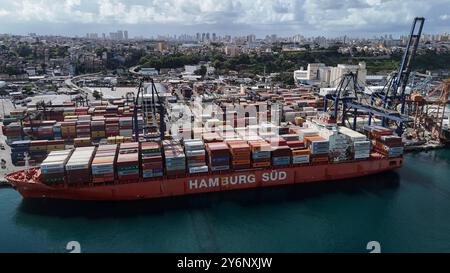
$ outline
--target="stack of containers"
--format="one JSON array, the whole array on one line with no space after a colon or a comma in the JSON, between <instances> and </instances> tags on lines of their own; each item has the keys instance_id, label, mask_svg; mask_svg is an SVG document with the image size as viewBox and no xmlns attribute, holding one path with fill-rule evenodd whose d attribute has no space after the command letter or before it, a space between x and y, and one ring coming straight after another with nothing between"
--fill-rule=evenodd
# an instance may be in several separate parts
<instances>
[{"instance_id":1,"label":"stack of containers","mask_svg":"<svg viewBox=\"0 0 450 273\"><path fill-rule=\"evenodd\" d=\"M292 149L298 148L302 148L304 147L304 143L302 142L297 134L285 134L281 136L281 137L286 140L286 145L290 147Z\"/></svg>"},{"instance_id":2,"label":"stack of containers","mask_svg":"<svg viewBox=\"0 0 450 273\"><path fill-rule=\"evenodd\" d=\"M139 179L139 143L135 142L130 143L121 143L120 145L119 152L117 160L117 174L120 182L124 182L130 180L135 180Z\"/></svg>"},{"instance_id":3,"label":"stack of containers","mask_svg":"<svg viewBox=\"0 0 450 273\"><path fill-rule=\"evenodd\" d=\"M389 157L399 157L403 155L404 151L404 146L401 137L393 135L387 135L385 136L381 136L377 139L375 140L376 142L376 146L381 153L388 156Z\"/></svg>"},{"instance_id":4,"label":"stack of containers","mask_svg":"<svg viewBox=\"0 0 450 273\"><path fill-rule=\"evenodd\" d=\"M72 154L72 150L63 150L61 151L54 151L50 152L47 158L42 162L40 166L41 176L41 181L46 184L53 184L64 183L65 173L65 166L69 159L71 154Z\"/></svg>"},{"instance_id":5,"label":"stack of containers","mask_svg":"<svg viewBox=\"0 0 450 273\"><path fill-rule=\"evenodd\" d=\"M313 128L299 128L298 131L299 136L299 140L305 143L305 137L310 137L319 136L319 131Z\"/></svg>"},{"instance_id":6,"label":"stack of containers","mask_svg":"<svg viewBox=\"0 0 450 273\"><path fill-rule=\"evenodd\" d=\"M62 108L54 108L49 112L47 114L49 118L50 119L58 121L62 121L64 120L64 116L63 113L64 109Z\"/></svg>"},{"instance_id":7,"label":"stack of containers","mask_svg":"<svg viewBox=\"0 0 450 273\"><path fill-rule=\"evenodd\" d=\"M251 167L251 152L250 147L246 141L240 140L230 140L226 142L230 149L230 151L232 159L232 167L236 170L247 169Z\"/></svg>"},{"instance_id":8,"label":"stack of containers","mask_svg":"<svg viewBox=\"0 0 450 273\"><path fill-rule=\"evenodd\" d=\"M308 164L310 161L310 151L309 149L299 148L291 148L292 158L292 164Z\"/></svg>"},{"instance_id":9,"label":"stack of containers","mask_svg":"<svg viewBox=\"0 0 450 273\"><path fill-rule=\"evenodd\" d=\"M74 116L75 114L75 108L73 107L65 107L64 110L64 114L63 112L64 117L69 116Z\"/></svg>"},{"instance_id":10,"label":"stack of containers","mask_svg":"<svg viewBox=\"0 0 450 273\"><path fill-rule=\"evenodd\" d=\"M76 121L63 121L65 122L61 122L61 135L63 139L73 139L77 137L76 125Z\"/></svg>"},{"instance_id":11,"label":"stack of containers","mask_svg":"<svg viewBox=\"0 0 450 273\"><path fill-rule=\"evenodd\" d=\"M371 139L373 139L373 143L375 151L379 153L388 157L399 157L403 155L404 151L404 147L403 142L401 137L394 135L394 132L391 130L383 127L377 126L366 126L365 129Z\"/></svg>"},{"instance_id":12,"label":"stack of containers","mask_svg":"<svg viewBox=\"0 0 450 273\"><path fill-rule=\"evenodd\" d=\"M377 139L381 137L382 136L389 136L394 134L394 131L388 128L382 127L383 126L369 125L365 125L364 128L364 132L368 137L370 139Z\"/></svg>"},{"instance_id":13,"label":"stack of containers","mask_svg":"<svg viewBox=\"0 0 450 273\"><path fill-rule=\"evenodd\" d=\"M328 137L330 144L330 151L329 155L330 159L334 162L342 162L352 160L352 156L353 144L349 138L345 135L338 132L339 131L334 129L332 130L323 130L323 132L328 132Z\"/></svg>"},{"instance_id":14,"label":"stack of containers","mask_svg":"<svg viewBox=\"0 0 450 273\"><path fill-rule=\"evenodd\" d=\"M306 145L310 151L311 155L311 162L314 163L328 163L329 161L329 141L326 139L322 137L318 136L307 136L309 137L304 137L304 140Z\"/></svg>"},{"instance_id":15,"label":"stack of containers","mask_svg":"<svg viewBox=\"0 0 450 273\"><path fill-rule=\"evenodd\" d=\"M271 147L266 141L262 140L256 140L252 141L249 141L248 143L250 147L252 155L252 167L255 168L270 167L271 163Z\"/></svg>"},{"instance_id":16,"label":"stack of containers","mask_svg":"<svg viewBox=\"0 0 450 273\"><path fill-rule=\"evenodd\" d=\"M119 135L121 136L128 137L132 137L133 133L133 126L132 117L120 117L119 120Z\"/></svg>"},{"instance_id":17,"label":"stack of containers","mask_svg":"<svg viewBox=\"0 0 450 273\"><path fill-rule=\"evenodd\" d=\"M25 152L29 154L29 149L31 141L29 140L24 140L20 141L15 141L11 143L11 159L13 164L17 166L18 162L23 161L25 156Z\"/></svg>"},{"instance_id":18,"label":"stack of containers","mask_svg":"<svg viewBox=\"0 0 450 273\"><path fill-rule=\"evenodd\" d=\"M86 137L82 138L74 138L74 146L77 147L87 147L92 145L91 138L89 137Z\"/></svg>"},{"instance_id":19,"label":"stack of containers","mask_svg":"<svg viewBox=\"0 0 450 273\"><path fill-rule=\"evenodd\" d=\"M106 113L109 114L117 114L118 110L118 106L116 105L108 105L106 108Z\"/></svg>"},{"instance_id":20,"label":"stack of containers","mask_svg":"<svg viewBox=\"0 0 450 273\"><path fill-rule=\"evenodd\" d=\"M105 138L106 134L105 133L105 121L103 120L95 120L91 121L91 137L94 139L98 139Z\"/></svg>"},{"instance_id":21,"label":"stack of containers","mask_svg":"<svg viewBox=\"0 0 450 273\"><path fill-rule=\"evenodd\" d=\"M47 152L63 150L65 149L65 144L64 140L49 140L47 144Z\"/></svg>"},{"instance_id":22,"label":"stack of containers","mask_svg":"<svg viewBox=\"0 0 450 273\"><path fill-rule=\"evenodd\" d=\"M90 126L91 121L89 120L84 120L80 117L78 121L76 126L77 138L90 138L91 136L91 124Z\"/></svg>"},{"instance_id":23,"label":"stack of containers","mask_svg":"<svg viewBox=\"0 0 450 273\"><path fill-rule=\"evenodd\" d=\"M80 148L76 148L73 152L65 167L66 172L67 176L67 182L70 184L76 184L89 183L91 180L91 165L95 151L95 147L84 147Z\"/></svg>"},{"instance_id":24,"label":"stack of containers","mask_svg":"<svg viewBox=\"0 0 450 273\"><path fill-rule=\"evenodd\" d=\"M88 109L90 108L86 107L79 107L75 108L75 115L79 116L82 115L87 115L88 113Z\"/></svg>"},{"instance_id":25,"label":"stack of containers","mask_svg":"<svg viewBox=\"0 0 450 273\"><path fill-rule=\"evenodd\" d=\"M105 133L106 137L111 137L120 135L119 134L119 129L120 131L119 124L119 118L117 117L107 117L105 121Z\"/></svg>"},{"instance_id":26,"label":"stack of containers","mask_svg":"<svg viewBox=\"0 0 450 273\"><path fill-rule=\"evenodd\" d=\"M50 140L54 139L54 137L53 126L55 122L52 121L51 123L52 123L51 125L39 126L37 129L37 138L41 140Z\"/></svg>"},{"instance_id":27,"label":"stack of containers","mask_svg":"<svg viewBox=\"0 0 450 273\"><path fill-rule=\"evenodd\" d=\"M163 160L161 150L161 145L156 142L145 142L141 144L141 158L142 176L144 179L147 178L159 177L163 176Z\"/></svg>"},{"instance_id":28,"label":"stack of containers","mask_svg":"<svg viewBox=\"0 0 450 273\"><path fill-rule=\"evenodd\" d=\"M207 143L206 146L206 150L208 154L208 164L211 171L225 171L230 169L230 153L229 148L227 144L223 142L216 142L214 143Z\"/></svg>"},{"instance_id":29,"label":"stack of containers","mask_svg":"<svg viewBox=\"0 0 450 273\"><path fill-rule=\"evenodd\" d=\"M126 138L122 136L111 136L113 137L108 137L107 140L108 144L118 144L126 142L126 139L132 139L130 138Z\"/></svg>"},{"instance_id":30,"label":"stack of containers","mask_svg":"<svg viewBox=\"0 0 450 273\"><path fill-rule=\"evenodd\" d=\"M47 148L48 140L34 140L36 141L31 141L29 149L30 151L30 157L35 160L39 162L40 162L46 158L48 154L47 152Z\"/></svg>"},{"instance_id":31,"label":"stack of containers","mask_svg":"<svg viewBox=\"0 0 450 273\"><path fill-rule=\"evenodd\" d=\"M54 125L53 126L54 140L60 140L62 139L61 124L62 123L58 122Z\"/></svg>"},{"instance_id":32,"label":"stack of containers","mask_svg":"<svg viewBox=\"0 0 450 273\"><path fill-rule=\"evenodd\" d=\"M206 164L206 155L204 142L200 139L193 139L191 140L185 140L184 145L188 169L190 174L197 173L203 173L208 172L208 167Z\"/></svg>"},{"instance_id":33,"label":"stack of containers","mask_svg":"<svg viewBox=\"0 0 450 273\"><path fill-rule=\"evenodd\" d=\"M115 163L117 155L117 145L100 145L97 150L91 166L92 180L93 183L101 183L114 182L115 178Z\"/></svg>"},{"instance_id":34,"label":"stack of containers","mask_svg":"<svg viewBox=\"0 0 450 273\"><path fill-rule=\"evenodd\" d=\"M275 145L277 146L272 146L272 165L275 166L285 166L290 165L291 161L291 150L288 145L282 146Z\"/></svg>"},{"instance_id":35,"label":"stack of containers","mask_svg":"<svg viewBox=\"0 0 450 273\"><path fill-rule=\"evenodd\" d=\"M163 144L165 164L166 170L166 174L172 176L178 175L182 175L186 173L186 157L183 151L183 147L178 143L174 142L169 142L165 141Z\"/></svg>"},{"instance_id":36,"label":"stack of containers","mask_svg":"<svg viewBox=\"0 0 450 273\"><path fill-rule=\"evenodd\" d=\"M370 157L371 147L371 143L367 138L366 136L362 134L348 128L344 127L339 127L339 132L347 137L352 144L352 149L353 155L355 160L362 159L366 159Z\"/></svg>"},{"instance_id":37,"label":"stack of containers","mask_svg":"<svg viewBox=\"0 0 450 273\"><path fill-rule=\"evenodd\" d=\"M15 122L8 124L9 125L3 127L3 133L7 138L10 143L17 141L21 139L22 129L21 125L17 122Z\"/></svg>"}]
</instances>

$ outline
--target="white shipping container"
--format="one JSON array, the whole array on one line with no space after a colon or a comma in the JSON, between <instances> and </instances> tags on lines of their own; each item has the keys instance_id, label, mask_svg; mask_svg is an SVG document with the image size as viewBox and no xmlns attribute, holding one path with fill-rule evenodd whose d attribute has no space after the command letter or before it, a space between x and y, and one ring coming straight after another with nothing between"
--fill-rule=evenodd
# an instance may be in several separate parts
<instances>
[{"instance_id":1,"label":"white shipping container","mask_svg":"<svg viewBox=\"0 0 450 273\"><path fill-rule=\"evenodd\" d=\"M310 158L309 155L296 155L292 157L292 163L295 164L302 164L309 163Z\"/></svg>"},{"instance_id":2,"label":"white shipping container","mask_svg":"<svg viewBox=\"0 0 450 273\"><path fill-rule=\"evenodd\" d=\"M80 148L76 148L72 154L66 165L66 170L70 171L71 170L77 170L88 169L93 157L94 153L95 147L84 147Z\"/></svg>"},{"instance_id":3,"label":"white shipping container","mask_svg":"<svg viewBox=\"0 0 450 273\"><path fill-rule=\"evenodd\" d=\"M208 172L208 166L201 166L199 167L193 167L189 168L189 173L204 173Z\"/></svg>"},{"instance_id":4,"label":"white shipping container","mask_svg":"<svg viewBox=\"0 0 450 273\"><path fill-rule=\"evenodd\" d=\"M107 163L103 164L93 164L91 168L92 170L92 174L94 175L109 174L114 173L114 164L110 164Z\"/></svg>"},{"instance_id":5,"label":"white shipping container","mask_svg":"<svg viewBox=\"0 0 450 273\"><path fill-rule=\"evenodd\" d=\"M367 141L367 137L364 135L351 129L341 126L339 126L339 132L344 135L351 139L354 142L358 142Z\"/></svg>"},{"instance_id":6,"label":"white shipping container","mask_svg":"<svg viewBox=\"0 0 450 273\"><path fill-rule=\"evenodd\" d=\"M315 129L311 128L303 128L305 129L300 129L298 133L299 135L299 139L302 141L304 141L304 137L319 136L319 131Z\"/></svg>"},{"instance_id":7,"label":"white shipping container","mask_svg":"<svg viewBox=\"0 0 450 273\"><path fill-rule=\"evenodd\" d=\"M41 164L41 168L40 168L42 173L59 172L64 172L64 162L55 162L51 163Z\"/></svg>"},{"instance_id":8,"label":"white shipping container","mask_svg":"<svg viewBox=\"0 0 450 273\"><path fill-rule=\"evenodd\" d=\"M205 155L206 151L205 153L205 150L193 150L191 151L187 151L186 154L187 157L200 156Z\"/></svg>"},{"instance_id":9,"label":"white shipping container","mask_svg":"<svg viewBox=\"0 0 450 273\"><path fill-rule=\"evenodd\" d=\"M132 133L132 129L120 129L119 132L120 136L128 137L132 137L133 131Z\"/></svg>"}]
</instances>

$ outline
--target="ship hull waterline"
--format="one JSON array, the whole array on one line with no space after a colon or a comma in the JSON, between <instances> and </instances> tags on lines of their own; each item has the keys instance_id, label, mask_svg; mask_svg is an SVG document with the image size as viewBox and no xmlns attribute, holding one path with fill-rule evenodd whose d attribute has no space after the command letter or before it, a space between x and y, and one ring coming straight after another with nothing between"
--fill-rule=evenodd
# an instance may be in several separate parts
<instances>
[{"instance_id":1,"label":"ship hull waterline","mask_svg":"<svg viewBox=\"0 0 450 273\"><path fill-rule=\"evenodd\" d=\"M159 179L128 181L124 182L98 185L58 186L49 186L32 177L24 178L24 171L9 174L6 178L19 193L26 199L50 199L104 201L119 201L149 199L202 193L285 185L347 179L375 174L399 168L402 164L403 158L384 158L359 161L318 165L295 166L255 170L237 171L220 174L202 174L171 178L164 177Z\"/></svg>"}]
</instances>

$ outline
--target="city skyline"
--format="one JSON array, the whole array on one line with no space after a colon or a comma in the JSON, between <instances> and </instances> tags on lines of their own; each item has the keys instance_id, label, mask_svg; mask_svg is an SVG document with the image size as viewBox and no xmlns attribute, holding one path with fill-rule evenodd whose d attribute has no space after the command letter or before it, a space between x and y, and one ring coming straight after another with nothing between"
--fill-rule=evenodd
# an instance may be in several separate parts
<instances>
[{"instance_id":1,"label":"city skyline","mask_svg":"<svg viewBox=\"0 0 450 273\"><path fill-rule=\"evenodd\" d=\"M169 0L164 2L136 0L98 0L94 1L78 0L51 1L47 0L19 0L15 2L0 0L0 33L6 33L24 35L30 33L45 35L84 36L88 33L110 33L119 29L128 29L130 38L138 36L146 37L187 34L192 35L199 33L216 33L221 36L228 35L236 36L254 34L259 38L276 33L280 36L290 36L295 35L336 37L345 35L356 37L371 37L388 33L397 36L408 33L412 17L423 16L428 21L423 33L445 33L450 31L450 0L434 0L423 3L410 0L404 1L359 0L355 1L307 0L260 0L254 1L242 0L206 1L184 0Z\"/></svg>"}]
</instances>

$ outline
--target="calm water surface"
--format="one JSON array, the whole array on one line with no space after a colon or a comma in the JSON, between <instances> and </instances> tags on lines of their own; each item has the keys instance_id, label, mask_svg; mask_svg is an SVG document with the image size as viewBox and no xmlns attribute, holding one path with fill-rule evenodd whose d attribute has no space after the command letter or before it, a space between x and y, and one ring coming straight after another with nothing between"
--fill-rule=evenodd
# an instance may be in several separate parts
<instances>
[{"instance_id":1,"label":"calm water surface","mask_svg":"<svg viewBox=\"0 0 450 273\"><path fill-rule=\"evenodd\" d=\"M40 202L24 200L13 189L0 189L0 252L66 252L66 243L73 240L80 242L83 252L367 252L366 245L369 241L380 241L382 252L450 252L450 150L408 154L402 169L364 178L337 182L240 191L170 199L119 203L90 203L51 201Z\"/></svg>"}]
</instances>

